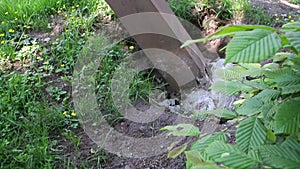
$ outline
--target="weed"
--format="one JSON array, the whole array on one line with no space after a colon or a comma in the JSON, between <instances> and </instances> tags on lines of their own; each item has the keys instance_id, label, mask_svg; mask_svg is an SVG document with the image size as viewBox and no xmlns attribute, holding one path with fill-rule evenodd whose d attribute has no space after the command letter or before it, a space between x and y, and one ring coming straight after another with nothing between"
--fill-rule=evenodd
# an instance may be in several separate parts
<instances>
[{"instance_id":1,"label":"weed","mask_svg":"<svg viewBox=\"0 0 300 169\"><path fill-rule=\"evenodd\" d=\"M289 13L276 14L278 13L272 14L273 15L267 13L260 8L255 6L251 6L251 4L247 2L244 6L244 22L248 23L249 24L270 25L269 26L279 27L283 25L284 24L291 22L295 22L299 20L300 19L299 16L294 16L287 14Z\"/></svg>"},{"instance_id":2,"label":"weed","mask_svg":"<svg viewBox=\"0 0 300 169\"><path fill-rule=\"evenodd\" d=\"M200 13L207 12L210 14L216 15L214 16L224 21L228 21L231 20L234 15L235 10L237 10L238 10L237 8L235 9L234 6L237 7L240 5L233 5L233 1L231 0L220 0L216 1L208 0L201 0L197 2L196 6L198 10ZM239 4L243 1L238 1L238 4Z\"/></svg>"},{"instance_id":3,"label":"weed","mask_svg":"<svg viewBox=\"0 0 300 169\"><path fill-rule=\"evenodd\" d=\"M196 0L184 0L186 1L178 0L170 0L168 1L169 5L175 14L177 16L184 19L191 21L194 17L192 11L192 10L195 6Z\"/></svg>"},{"instance_id":4,"label":"weed","mask_svg":"<svg viewBox=\"0 0 300 169\"><path fill-rule=\"evenodd\" d=\"M45 105L41 99L42 82L39 74L33 74L29 72L22 74L14 72L6 75L1 75L0 79L0 113L1 119L0 123L1 129L0 133L1 137L0 151L1 164L0 168L14 168L18 167L25 168L47 168L51 165L52 159L51 154L48 148L48 133L50 130L54 130L62 126L63 117L61 116L54 115L54 112L45 107Z\"/></svg>"},{"instance_id":5,"label":"weed","mask_svg":"<svg viewBox=\"0 0 300 169\"><path fill-rule=\"evenodd\" d=\"M68 98L63 96L68 93L62 89L58 87L53 87L50 89L50 93L49 91L51 98L52 96L55 100L55 101L59 102L64 101L61 99L68 99Z\"/></svg>"},{"instance_id":6,"label":"weed","mask_svg":"<svg viewBox=\"0 0 300 169\"><path fill-rule=\"evenodd\" d=\"M84 159L80 158L81 154L80 150L81 142L74 129L79 127L77 116L78 112L74 112L68 93L63 89L53 86L49 92L45 92L45 88L50 86L46 79L53 75L65 81L72 82L71 73L78 57L89 36L93 36L97 28L98 22L108 22L114 19L114 13L104 1L91 0L87 1L57 0L13 0L1 0L0 5L0 63L1 67L0 74L0 134L1 138L0 145L0 168L54 168L59 165L65 168L90 168L91 164L96 168L101 168L100 162L106 159L104 152L93 147L90 151L90 156ZM120 43L113 47L104 57L97 73L96 83L98 100L110 123L117 121L122 118L115 105L110 88L114 73L123 59L131 54L135 49L135 43L130 43L129 51L123 50L125 43ZM150 71L137 74L130 83L127 93L133 103L140 98L146 101L151 91L156 87L155 81ZM207 0L206 8L212 8L217 16L229 21L235 10L240 10L243 1L233 5L231 0L220 0L215 3ZM170 6L179 17L189 20L194 19L193 10L200 4L195 4L195 0L182 1L176 0L169 0ZM9 65L20 62L22 66L28 63L27 67L20 72L10 69ZM33 37L35 33L40 33L46 36L47 40L37 37ZM68 146L59 144L63 140L72 145L73 150ZM55 31L56 26L55 22L61 22L59 29ZM287 16L289 23L297 18ZM262 23L266 23L267 18L262 18ZM49 103L49 97L56 101ZM57 133L62 138L55 138ZM65 152L67 154L59 154Z\"/></svg>"},{"instance_id":7,"label":"weed","mask_svg":"<svg viewBox=\"0 0 300 169\"><path fill-rule=\"evenodd\" d=\"M154 81L154 76L151 76L151 71L145 71L147 72L142 72L137 74L132 80L129 87L128 92L127 90L130 99L133 103L137 100L140 99L145 100L143 101L148 102L148 100L147 100L151 92L155 87L154 85L155 79Z\"/></svg>"},{"instance_id":8,"label":"weed","mask_svg":"<svg viewBox=\"0 0 300 169\"><path fill-rule=\"evenodd\" d=\"M237 95L241 98L234 103L234 111L227 109L219 109L208 111L197 112L195 117L206 115L214 115L219 117L237 122L238 126L234 138L235 145L227 144L227 136L223 133L229 129L203 136L192 145L189 151L185 152L187 159L186 168L196 168L203 165L213 168L220 168L215 163L221 164L227 167L234 168L263 168L267 167L286 168L296 168L300 163L299 152L300 146L298 137L300 132L299 125L299 111L300 93L299 58L300 54L299 41L299 22L284 24L279 30L272 27L257 25L232 25L222 28L214 34L202 39L203 41L216 39L223 35L233 37L226 49L226 58L225 63L237 63L228 69L215 71L217 75L225 81L216 81L210 88L215 91L227 95ZM192 125L184 124L180 124L176 126L167 126L162 129L169 130L174 135L180 136L185 135L200 136L200 132L198 128ZM176 157L188 147L184 146L178 147L169 153L169 157ZM265 41L266 36L272 37L273 40ZM241 50L247 50L247 52L240 53ZM181 126L184 128L179 130L177 126ZM188 42L183 46L194 43ZM268 63L261 63L267 59ZM252 55L255 50L256 54ZM181 131L189 131L184 133Z\"/></svg>"},{"instance_id":9,"label":"weed","mask_svg":"<svg viewBox=\"0 0 300 169\"><path fill-rule=\"evenodd\" d=\"M102 60L102 62L99 68L99 72L97 74L96 83L97 95L98 101L101 106L100 107L102 111L106 116L109 122L112 123L117 121L122 118L122 116L115 105L112 95L111 87L112 85L112 80L114 77L114 73L118 72L119 73L118 77L124 77L124 79L116 79L123 84L126 84L126 79L129 75L128 70L122 66L118 66L124 61L123 59L130 55L130 52L124 50L123 48L124 44L115 45L106 55ZM129 97L129 101L133 104L139 99L144 100L146 103L152 90L156 87L154 77L151 72L153 71L135 72L134 69L132 73L136 75L131 79L131 81L127 90L120 94L123 96Z\"/></svg>"},{"instance_id":10,"label":"weed","mask_svg":"<svg viewBox=\"0 0 300 169\"><path fill-rule=\"evenodd\" d=\"M68 139L73 143L75 148L78 149L78 147L81 143L79 138L77 137L73 131L66 129L65 130L62 134L62 136L66 137Z\"/></svg>"},{"instance_id":11,"label":"weed","mask_svg":"<svg viewBox=\"0 0 300 169\"><path fill-rule=\"evenodd\" d=\"M98 4L106 5L101 1L82 1L77 4L73 1L69 0L43 0L39 1L33 0L24 1L18 0L13 3L8 0L4 0L0 2L0 14L1 18L0 29L0 63L1 67L0 76L0 133L1 137L0 146L0 168L52 168L61 156L57 157L54 149L50 149L59 141L52 139L54 133L64 131L62 135L78 147L80 142L76 135L71 130L78 127L79 123L76 112L74 112L66 91L57 87L52 87L48 95L45 91L46 86L50 85L44 80L52 74L60 74L61 78L67 81L71 81L70 75L78 54L86 40L95 31L92 26L97 20ZM43 42L41 40L31 36L32 31L37 31L41 30L46 31L53 28L54 25L48 22L55 16L63 16L66 23L62 31L49 33L50 40ZM22 72L12 71L6 66L19 60L23 63L27 62L30 66ZM104 155L98 152L94 154L93 159L82 160L83 165L88 169L89 161L98 160L98 166ZM46 99L52 97L57 103L48 102ZM112 14L107 7L106 14ZM77 166L77 164L72 164L72 166Z\"/></svg>"},{"instance_id":12,"label":"weed","mask_svg":"<svg viewBox=\"0 0 300 169\"><path fill-rule=\"evenodd\" d=\"M251 24L271 25L273 22L272 18L261 9L257 7L253 6L249 5L251 4L246 4L244 10L244 22Z\"/></svg>"},{"instance_id":13,"label":"weed","mask_svg":"<svg viewBox=\"0 0 300 169\"><path fill-rule=\"evenodd\" d=\"M300 0L288 0L291 2L295 4L300 4Z\"/></svg>"},{"instance_id":14,"label":"weed","mask_svg":"<svg viewBox=\"0 0 300 169\"><path fill-rule=\"evenodd\" d=\"M97 74L96 82L97 96L100 106L105 113L109 113L108 118L110 122L121 117L121 115L117 110L117 109L114 105L114 101L112 98L111 84L113 76L113 75L122 59L123 59L130 54L124 50L123 49L121 45L120 45L113 47L106 55L103 59L101 64L99 68L99 72Z\"/></svg>"}]
</instances>

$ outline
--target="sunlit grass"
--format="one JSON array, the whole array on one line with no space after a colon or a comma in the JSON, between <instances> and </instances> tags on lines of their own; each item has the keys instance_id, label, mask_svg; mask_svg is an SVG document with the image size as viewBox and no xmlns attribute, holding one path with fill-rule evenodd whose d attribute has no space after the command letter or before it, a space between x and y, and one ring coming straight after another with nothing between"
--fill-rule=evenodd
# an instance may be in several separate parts
<instances>
[{"instance_id":1,"label":"sunlit grass","mask_svg":"<svg viewBox=\"0 0 300 169\"><path fill-rule=\"evenodd\" d=\"M71 0L27 0L29 1L18 0L12 1L8 0L4 0L0 2L0 116L0 168L54 168L55 164L63 158L52 147L59 146L57 140L52 140L51 133L59 134L69 139L71 143L76 147L80 145L80 140L74 136L66 133L71 133L73 129L78 127L79 123L77 117L77 113L73 109L69 94L65 89L58 87L51 87L50 82L44 80L52 75L59 76L57 80L70 83L71 81L70 74L82 47L86 39L93 34L92 24L97 21L99 11L106 6L99 8L99 4L103 5L103 1L95 1L97 0L75 2ZM54 27L53 20L58 17L63 18L64 26L61 31L56 32L52 31ZM45 37L51 39L46 42L42 42L32 35L33 32L48 35ZM79 161L84 165L89 164L89 161ZM69 166L82 166L75 163ZM67 167L70 164L60 164ZM102 13L108 14L109 10ZM49 88L48 93L45 88ZM71 155L66 153L66 157Z\"/></svg>"},{"instance_id":2,"label":"sunlit grass","mask_svg":"<svg viewBox=\"0 0 300 169\"><path fill-rule=\"evenodd\" d=\"M291 2L296 4L300 4L300 0L288 0Z\"/></svg>"},{"instance_id":3,"label":"sunlit grass","mask_svg":"<svg viewBox=\"0 0 300 169\"><path fill-rule=\"evenodd\" d=\"M0 168L53 168L58 164L67 168L84 167L89 168L89 160L74 163L69 158L70 154L59 155L60 151L66 150L62 145L62 150L54 149L59 143L50 136L54 133L60 135L70 141L75 147L76 155L80 157L80 152L77 151L80 140L72 130L80 125L77 118L79 113L74 111L70 96L64 88L55 86L46 91L47 87L51 86L51 82L44 79L55 77L58 82L72 83L72 70L83 47L89 37L94 35L97 30L95 23L99 24L104 17L114 18L114 13L103 0L74 1L68 0L0 0L0 7L0 134ZM106 111L115 119L121 116L115 108L111 98L110 81L121 60L135 50L135 46L129 46L127 51L123 49L126 44L120 43L107 53L102 62L96 79L99 102L104 103ZM131 81L129 92L131 100L146 99L153 88L153 78L147 74L139 74ZM195 0L183 1L174 0L169 2L177 15L186 19L193 17L189 10L195 7ZM228 4L220 8L217 14L224 16L226 20L230 20L235 11L242 11L244 0L240 0L238 4L232 5L232 0L222 0L223 4ZM268 17L259 13L257 18L252 19L262 24L283 20L290 22L297 19L293 16L276 16ZM60 31L54 31L55 22L58 20L62 22ZM104 156L101 152L94 153L98 167L100 163L98 153ZM43 39L36 38L33 33L38 33L44 35ZM14 67L16 63L21 64Z\"/></svg>"}]
</instances>

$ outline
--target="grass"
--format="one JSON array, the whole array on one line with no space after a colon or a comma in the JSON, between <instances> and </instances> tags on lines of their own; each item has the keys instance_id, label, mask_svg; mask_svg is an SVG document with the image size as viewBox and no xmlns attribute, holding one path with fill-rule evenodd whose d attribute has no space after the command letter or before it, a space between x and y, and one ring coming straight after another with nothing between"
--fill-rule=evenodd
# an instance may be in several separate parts
<instances>
[{"instance_id":1,"label":"grass","mask_svg":"<svg viewBox=\"0 0 300 169\"><path fill-rule=\"evenodd\" d=\"M197 8L200 9L200 12L204 12L208 11L209 13L214 15L215 17L225 21L227 21L231 20L234 15L235 10L233 3L235 1L229 0L220 0L216 1L210 0L201 0L197 2ZM239 4L242 2L238 0L237 4ZM235 5L237 6L239 5Z\"/></svg>"},{"instance_id":2,"label":"grass","mask_svg":"<svg viewBox=\"0 0 300 169\"><path fill-rule=\"evenodd\" d=\"M244 22L248 24L253 24L266 25L276 27L280 27L284 24L291 22L294 22L300 20L300 17L296 15L294 16L288 14L289 12L290 11L285 11L288 13L284 13L276 14L278 13L272 14L268 14L268 13L257 6L251 6L251 4L247 3L245 3L243 12L244 18Z\"/></svg>"},{"instance_id":3,"label":"grass","mask_svg":"<svg viewBox=\"0 0 300 169\"><path fill-rule=\"evenodd\" d=\"M65 88L54 84L67 84L72 82L72 71L80 52L89 37L95 34L98 24L105 20L114 18L113 12L104 1L93 0L76 2L69 0L40 0L18 1L12 4L9 0L2 0L0 4L0 14L2 21L0 28L0 128L1 139L0 144L0 168L55 168L59 167L68 168L88 168L95 167L99 168L105 159L105 155L101 149L92 148L89 157L83 158L81 152L82 141L77 135L79 124L77 117L78 112L74 112L70 94ZM112 121L122 117L114 107L109 89L112 76L118 65L131 52L124 50L125 43L121 43L112 48L104 59L99 69L99 77L97 82L99 86L99 101L109 107L106 111L111 117ZM152 81L142 75L138 75L134 79L130 88L130 92L133 100L146 96L151 90ZM35 37L36 33L49 40L44 41ZM56 26L60 26L59 31L55 31Z\"/></svg>"},{"instance_id":4,"label":"grass","mask_svg":"<svg viewBox=\"0 0 300 169\"><path fill-rule=\"evenodd\" d=\"M240 10L239 7L240 4L246 0L240 0L236 2L232 0L217 0L219 1L211 0L197 0L199 1L193 0L182 1L180 0L170 0L168 1L170 8L174 11L175 15L181 18L189 21L192 23L197 23L200 18L200 20L204 19L202 17L206 15L214 15L214 17L218 18L225 21L228 21L232 19L234 15L237 10ZM238 3L234 5L233 6L233 2Z\"/></svg>"},{"instance_id":5,"label":"grass","mask_svg":"<svg viewBox=\"0 0 300 169\"><path fill-rule=\"evenodd\" d=\"M258 24L269 25L272 21L270 16L269 16L260 9L252 6L247 0L220 0L216 1L210 0L201 0L198 4L198 8L202 10L200 11L205 11L205 9L209 10L215 17L222 21L227 22L229 21L242 19L243 21L244 22L254 24Z\"/></svg>"},{"instance_id":6,"label":"grass","mask_svg":"<svg viewBox=\"0 0 300 169\"><path fill-rule=\"evenodd\" d=\"M4 0L0 2L0 17L4 20L2 20L0 32L5 32L9 30L10 29L22 31L33 28L36 29L43 28L47 27L48 21L47 23L47 18L42 17L49 14L55 12L50 9L53 8L54 10L54 7L58 9L60 7L60 3L59 5L56 0L48 0L50 1L45 0L39 1L29 0L27 1L17 0L12 3L10 0ZM39 21L40 22L35 22L35 21Z\"/></svg>"},{"instance_id":7,"label":"grass","mask_svg":"<svg viewBox=\"0 0 300 169\"><path fill-rule=\"evenodd\" d=\"M126 70L122 71L122 67L119 66L122 62L124 58L129 57L132 51L127 51L122 48L126 45L122 41L120 45L115 46L104 56L99 68L99 72L97 74L96 80L97 98L103 113L106 114L107 119L111 125L112 124L123 118L117 109L117 107L114 103L112 96L111 86L113 77L115 72L118 71L124 74L122 77L127 77L128 75ZM128 95L133 105L136 100L141 99L147 102L148 97L153 89L155 88L153 76L151 76L151 71L146 71L137 74L132 80L129 87L126 91L123 91L123 94ZM117 79L121 81L126 80L126 78L122 79Z\"/></svg>"},{"instance_id":8,"label":"grass","mask_svg":"<svg viewBox=\"0 0 300 169\"><path fill-rule=\"evenodd\" d=\"M91 148L89 157L84 158L80 148L83 144L77 132L80 127L77 117L78 112L74 112L71 96L67 88L61 86L72 82L72 71L83 47L91 36L95 34L99 26L110 22L115 17L113 12L104 1L92 0L87 1L57 0L15 0L13 4L8 0L1 0L0 5L0 106L0 168L6 169L11 168L89 168L94 167L99 168L105 160L105 154L101 149ZM123 41L110 49L101 62L96 78L97 97L102 109L107 115L108 119L111 124L123 118L114 104L110 88L113 74L119 69L118 65L128 56L135 52L134 42ZM157 86L150 70L138 74L131 80L129 88L126 92L130 97L132 103L140 99L147 102L148 96ZM229 21L235 15L235 11L241 11L242 2L232 6L232 0L217 1L223 4L220 9L213 1L206 0L207 4L203 9L213 8L217 16ZM193 20L195 16L192 10L202 7L193 0L184 1L170 0L170 6L179 17L189 20ZM258 21L262 24L266 24L267 18L261 13L258 19L254 17L252 21ZM256 10L249 7L249 14Z\"/></svg>"},{"instance_id":9,"label":"grass","mask_svg":"<svg viewBox=\"0 0 300 169\"><path fill-rule=\"evenodd\" d=\"M71 82L71 76L72 69L83 45L89 36L94 32L92 24L98 21L98 15L94 15L106 7L103 1L99 2L95 0L88 1L82 1L77 4L73 1L69 0L57 1L49 0L35 1L37 0L19 1L12 3L8 0L4 0L0 2L0 15L2 19L0 27L0 115L0 133L1 137L0 146L0 168L54 168L58 162L62 166L74 168L76 166L89 168L88 163L99 160L103 161L102 155L95 159L95 156L101 154L101 151L95 152L93 159L84 159L75 162L71 160L71 153L80 155L80 151L77 147L82 144L73 131L79 126L76 112L74 112L70 96L64 88L53 86L50 84L59 82L64 83ZM55 139L54 135L59 135L73 145L74 151L68 152L66 147L59 144L60 140ZM61 18L60 22L64 22L64 25L60 31L56 32L52 31L55 26L51 20L56 21ZM50 40L44 42L35 38L34 33L45 34ZM59 152L63 151L67 154L60 155L54 147L60 147ZM112 11L107 10L99 14L105 15ZM45 91L49 88L48 92Z\"/></svg>"},{"instance_id":10,"label":"grass","mask_svg":"<svg viewBox=\"0 0 300 169\"><path fill-rule=\"evenodd\" d=\"M300 4L300 0L288 0L291 2L295 4Z\"/></svg>"},{"instance_id":11,"label":"grass","mask_svg":"<svg viewBox=\"0 0 300 169\"><path fill-rule=\"evenodd\" d=\"M275 24L274 19L273 21L272 16L270 16L264 12L264 11L257 7L253 6L252 6L249 4L245 4L244 9L243 16L244 14L244 22L251 24L266 25L270 25Z\"/></svg>"},{"instance_id":12,"label":"grass","mask_svg":"<svg viewBox=\"0 0 300 169\"><path fill-rule=\"evenodd\" d=\"M265 12L258 8L254 7L246 0L201 0L197 1L193 0L185 1L171 0L167 2L169 2L170 6L176 15L181 18L185 19L193 23L202 23L202 21L208 21L215 20L220 23L218 25L223 25L228 22L235 20L242 19L244 22L254 24L263 24L268 25L273 23L272 16L268 16ZM205 25L200 25L200 27L206 27L207 22L203 24Z\"/></svg>"},{"instance_id":13,"label":"grass","mask_svg":"<svg viewBox=\"0 0 300 169\"><path fill-rule=\"evenodd\" d=\"M49 132L58 129L63 126L64 116L58 112L54 112L47 108L44 101L40 99L43 98L41 93L43 85L38 74L33 74L29 72L21 74L12 71L10 74L1 75L0 82L0 111L1 119L0 123L1 133L0 155L1 161L0 167L3 168L50 168L53 160L50 150L48 149L49 143Z\"/></svg>"},{"instance_id":14,"label":"grass","mask_svg":"<svg viewBox=\"0 0 300 169\"><path fill-rule=\"evenodd\" d=\"M66 11L79 13L77 9L81 9L83 14L90 14L98 9L98 5L102 5L101 7L107 9L103 13L112 14L112 11L108 9L104 2L102 1L99 2L94 0L89 1L85 1L75 2L71 0L39 0L41 1L33 0L29 0L25 1L21 0L14 0L13 3L9 0L2 0L0 3L0 16L3 20L2 19L1 27L0 31L7 31L10 29L16 29L19 31L23 31L28 29L32 29L36 30L41 28L42 30L47 28L49 23L48 21L49 17L47 17L52 15L64 13Z\"/></svg>"},{"instance_id":15,"label":"grass","mask_svg":"<svg viewBox=\"0 0 300 169\"><path fill-rule=\"evenodd\" d=\"M191 0L185 1L171 0L167 2L169 2L170 6L176 15L181 18L185 19L193 23L200 23L204 20L211 21L211 18L215 20L223 25L233 20L240 20L244 23L249 24L254 24L275 26L279 26L285 23L289 22L293 22L300 19L299 17L295 16L290 16L286 14L283 14L279 16L274 15L270 15L258 7L252 5L246 0L198 0L200 1ZM293 3L299 3L299 0L294 0ZM205 23L204 28L205 26L208 23ZM202 27L204 25L199 25ZM198 21L194 21L198 19Z\"/></svg>"},{"instance_id":16,"label":"grass","mask_svg":"<svg viewBox=\"0 0 300 169\"><path fill-rule=\"evenodd\" d=\"M175 14L180 17L187 20L192 20L194 17L192 10L195 6L196 0L184 0L186 1L178 0L170 0L168 1L169 5Z\"/></svg>"}]
</instances>

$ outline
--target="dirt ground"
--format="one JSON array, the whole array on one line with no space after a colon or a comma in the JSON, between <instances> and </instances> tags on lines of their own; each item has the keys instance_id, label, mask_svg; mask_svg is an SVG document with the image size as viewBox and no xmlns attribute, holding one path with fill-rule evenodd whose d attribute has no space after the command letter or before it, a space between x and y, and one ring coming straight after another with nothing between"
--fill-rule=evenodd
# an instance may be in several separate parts
<instances>
[{"instance_id":1,"label":"dirt ground","mask_svg":"<svg viewBox=\"0 0 300 169\"><path fill-rule=\"evenodd\" d=\"M185 158L183 154L178 157L174 159L168 159L166 153L155 157L147 158L126 158L115 155L108 152L104 152L106 159L101 164L101 168L108 169L185 169ZM146 125L134 123L127 120L123 120L114 126L115 129L129 136L139 138L144 137L148 137L154 134L158 134L160 128L172 123L176 117L167 113L164 115L157 121L152 123L154 127L150 128L149 125ZM277 14L278 15L287 15L300 16L300 5L294 5L282 0L251 0L252 4L262 9L266 12L271 15ZM87 158L94 155L90 152L91 148L97 148L97 146L85 133L82 129L78 129L73 132L80 138L81 143L79 146L79 155L74 155L73 159L79 160L83 158ZM67 154L71 152L74 147L66 141L62 140L60 144L68 147L65 152L60 152L63 154ZM234 132L234 125L228 134L228 135L231 142L235 143ZM226 123L219 125L219 130L226 127ZM95 168L94 164L88 164ZM58 135L56 139L60 139ZM144 130L140 130L141 127Z\"/></svg>"},{"instance_id":2,"label":"dirt ground","mask_svg":"<svg viewBox=\"0 0 300 169\"><path fill-rule=\"evenodd\" d=\"M258 7L262 9L267 13L270 15L274 15L276 14L280 16L283 15L299 16L300 14L300 5L293 4L285 0L250 0L253 5Z\"/></svg>"}]
</instances>

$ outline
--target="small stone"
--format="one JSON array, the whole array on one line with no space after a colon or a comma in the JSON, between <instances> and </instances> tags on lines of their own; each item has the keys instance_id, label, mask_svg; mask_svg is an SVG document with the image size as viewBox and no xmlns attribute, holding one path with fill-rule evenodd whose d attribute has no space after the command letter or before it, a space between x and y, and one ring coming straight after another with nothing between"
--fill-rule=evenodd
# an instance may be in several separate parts
<instances>
[{"instance_id":1,"label":"small stone","mask_svg":"<svg viewBox=\"0 0 300 169\"><path fill-rule=\"evenodd\" d=\"M50 38L46 38L42 41L47 42L48 42L52 39Z\"/></svg>"},{"instance_id":2,"label":"small stone","mask_svg":"<svg viewBox=\"0 0 300 169\"><path fill-rule=\"evenodd\" d=\"M174 105L176 106L170 106L168 107L170 111L170 112L174 113L179 112L180 108L180 106L178 105Z\"/></svg>"}]
</instances>

